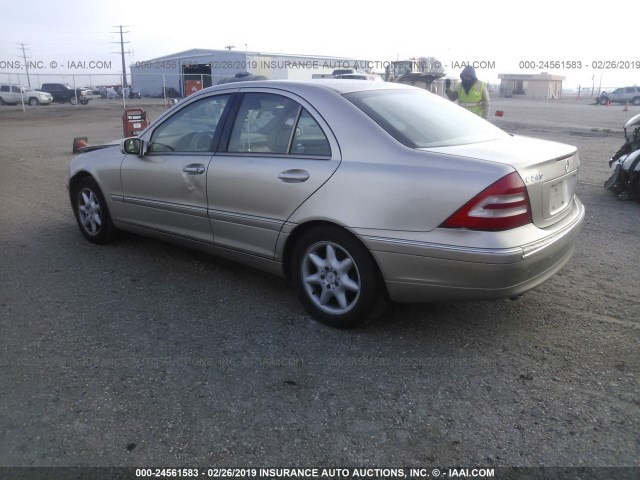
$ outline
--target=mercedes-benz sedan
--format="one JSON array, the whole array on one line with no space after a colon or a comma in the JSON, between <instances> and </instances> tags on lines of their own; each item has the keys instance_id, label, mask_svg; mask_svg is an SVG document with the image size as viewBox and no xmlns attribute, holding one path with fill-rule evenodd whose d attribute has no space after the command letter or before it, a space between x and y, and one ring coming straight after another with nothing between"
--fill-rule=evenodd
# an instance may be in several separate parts
<instances>
[{"instance_id":1,"label":"mercedes-benz sedan","mask_svg":"<svg viewBox=\"0 0 640 480\"><path fill-rule=\"evenodd\" d=\"M549 279L570 259L584 216L584 208L574 193L580 158L574 146L511 135L451 102L421 89L392 83L339 80L261 81L228 84L209 88L188 97L149 126L137 137L80 155L71 161L68 185L72 207L82 234L93 243L110 243L121 229L209 251L289 278L303 305L314 318L334 326L347 327L369 320L382 312L388 300L400 302L431 302L515 297Z\"/></svg>"}]
</instances>

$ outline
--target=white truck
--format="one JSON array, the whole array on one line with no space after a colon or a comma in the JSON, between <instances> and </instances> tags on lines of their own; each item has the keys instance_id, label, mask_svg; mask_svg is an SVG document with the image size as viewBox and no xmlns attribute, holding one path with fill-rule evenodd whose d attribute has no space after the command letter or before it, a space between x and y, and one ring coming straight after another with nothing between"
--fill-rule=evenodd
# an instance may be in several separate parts
<instances>
[{"instance_id":1,"label":"white truck","mask_svg":"<svg viewBox=\"0 0 640 480\"><path fill-rule=\"evenodd\" d=\"M53 99L52 95L46 92L39 91L27 86L8 84L0 84L0 105L9 104L15 105L23 102L32 106L37 106L41 104L48 104L52 103Z\"/></svg>"}]
</instances>

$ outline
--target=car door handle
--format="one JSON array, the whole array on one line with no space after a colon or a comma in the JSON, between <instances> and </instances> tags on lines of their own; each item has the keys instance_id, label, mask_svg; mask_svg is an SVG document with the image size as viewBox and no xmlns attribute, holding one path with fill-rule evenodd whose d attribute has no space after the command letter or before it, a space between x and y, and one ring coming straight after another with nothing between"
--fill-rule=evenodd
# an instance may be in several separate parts
<instances>
[{"instance_id":1,"label":"car door handle","mask_svg":"<svg viewBox=\"0 0 640 480\"><path fill-rule=\"evenodd\" d=\"M191 164L189 165L188 165L183 168L183 172L194 175L197 174L202 174L206 171L204 165L200 164Z\"/></svg>"},{"instance_id":2,"label":"car door handle","mask_svg":"<svg viewBox=\"0 0 640 480\"><path fill-rule=\"evenodd\" d=\"M304 170L298 169L294 169L281 172L278 177L281 180L286 183L298 183L306 181L310 176L308 172Z\"/></svg>"}]
</instances>

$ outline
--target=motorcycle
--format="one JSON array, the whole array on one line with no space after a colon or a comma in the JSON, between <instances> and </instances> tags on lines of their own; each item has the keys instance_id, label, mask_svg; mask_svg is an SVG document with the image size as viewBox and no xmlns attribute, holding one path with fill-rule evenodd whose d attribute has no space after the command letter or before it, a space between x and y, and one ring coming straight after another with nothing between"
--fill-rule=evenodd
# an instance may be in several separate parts
<instances>
[{"instance_id":1,"label":"motorcycle","mask_svg":"<svg viewBox=\"0 0 640 480\"><path fill-rule=\"evenodd\" d=\"M620 200L631 200L635 199L640 200L640 114L633 117L624 125L625 143L610 159L609 164L613 171L611 176L604 184L605 189L609 190L616 194Z\"/></svg>"}]
</instances>

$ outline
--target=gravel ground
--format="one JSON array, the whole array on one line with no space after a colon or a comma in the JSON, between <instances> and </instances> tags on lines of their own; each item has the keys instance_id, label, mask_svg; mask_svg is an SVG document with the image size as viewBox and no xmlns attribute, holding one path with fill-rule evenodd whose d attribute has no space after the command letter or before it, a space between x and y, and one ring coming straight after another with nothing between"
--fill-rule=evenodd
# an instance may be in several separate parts
<instances>
[{"instance_id":1,"label":"gravel ground","mask_svg":"<svg viewBox=\"0 0 640 480\"><path fill-rule=\"evenodd\" d=\"M495 99L493 107L506 113L491 120L508 131L575 144L581 151L582 168L577 189L588 215L573 258L556 277L516 301L394 306L383 319L359 331L337 331L310 320L284 280L222 260L133 235L104 248L85 242L75 224L64 185L73 136L87 136L93 144L121 137L121 105L95 99L87 108L57 105L39 108L0 107L0 248L0 466L458 466L640 466L640 367L638 348L640 333L640 203L621 202L601 187L609 174L606 159L622 145L621 125L640 108L597 107L584 100L542 101ZM164 109L143 101L152 119Z\"/></svg>"}]
</instances>

